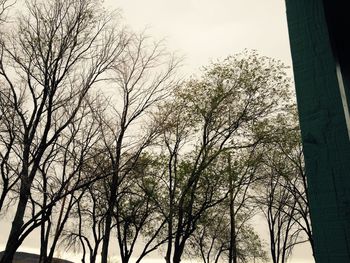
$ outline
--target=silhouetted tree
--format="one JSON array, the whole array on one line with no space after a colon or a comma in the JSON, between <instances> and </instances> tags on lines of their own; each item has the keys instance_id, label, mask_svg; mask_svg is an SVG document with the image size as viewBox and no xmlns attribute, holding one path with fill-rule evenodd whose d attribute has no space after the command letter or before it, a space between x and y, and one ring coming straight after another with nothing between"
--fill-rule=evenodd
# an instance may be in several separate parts
<instances>
[{"instance_id":1,"label":"silhouetted tree","mask_svg":"<svg viewBox=\"0 0 350 263\"><path fill-rule=\"evenodd\" d=\"M103 141L108 152L108 157L110 161L111 174L110 181L110 190L108 194L105 227L105 232L103 236L102 253L101 251L102 263L107 263L108 251L111 229L114 217L119 218L118 204L120 188L121 184L128 175L128 170L123 170L124 164L132 162L136 162L141 153L151 142L154 137L157 133L157 127L150 124L149 128L144 127L144 132L137 134L134 127L140 128L141 119L146 120L148 115L156 105L160 103L179 82L174 75L178 66L179 61L166 51L161 43L151 43L150 39L142 35L131 35L125 51L122 55L120 60L113 65L112 82L113 89L112 93L115 99L115 104L111 104L111 114L99 115L104 137ZM120 228L119 220L117 220L117 232L118 240L122 240L123 233ZM124 245L119 242L119 247Z\"/></svg>"},{"instance_id":2,"label":"silhouetted tree","mask_svg":"<svg viewBox=\"0 0 350 263\"><path fill-rule=\"evenodd\" d=\"M204 263L232 261L237 262L249 262L250 259L259 260L264 260L266 256L260 240L254 231L249 222L257 213L253 200L253 193L250 189L260 180L258 172L259 160L259 156L255 156L255 151L254 148L248 150L246 149L234 153L230 152L222 156L212 173L218 173L223 179L222 184L218 190L228 192L228 197L219 204L208 210L201 218L198 223L197 228L190 240L189 254L199 255Z\"/></svg>"},{"instance_id":3,"label":"silhouetted tree","mask_svg":"<svg viewBox=\"0 0 350 263\"><path fill-rule=\"evenodd\" d=\"M27 12L16 20L16 26L12 32L2 35L1 48L0 74L2 83L1 96L4 103L0 104L10 109L4 117L14 119L14 124L8 127L11 131L6 131L14 146L7 148L14 158L8 158L3 167L7 167L7 178L18 184L17 206L11 229L4 254L0 262L11 262L15 251L31 231L42 224L42 220L48 220L54 205L74 189L62 186L63 191L57 192L54 198L39 211L31 211L34 216L26 222L25 216L28 209L28 202L35 201L32 195L33 187L41 180L40 176L46 176L40 171L43 163L54 156L65 131L81 118L78 113L85 98L93 86L98 82L119 56L125 45L124 35L110 26L111 16L101 10L96 9L96 0L56 0L48 2L27 2L26 7ZM68 185L69 178L64 182ZM10 119L4 121L10 124Z\"/></svg>"},{"instance_id":4,"label":"silhouetted tree","mask_svg":"<svg viewBox=\"0 0 350 263\"><path fill-rule=\"evenodd\" d=\"M260 150L264 153L262 156L261 175L265 178L262 185L258 189L260 197L259 201L264 215L267 221L270 237L270 248L272 259L274 263L286 262L295 245L309 241L312 247L312 233L309 215L309 209L307 193L307 184L303 166L303 161L301 143L298 126L296 123L296 115L295 110L293 107L283 114L275 116L275 118L270 119L265 128L270 132L270 140ZM307 234L307 241L301 235L301 231Z\"/></svg>"}]
</instances>

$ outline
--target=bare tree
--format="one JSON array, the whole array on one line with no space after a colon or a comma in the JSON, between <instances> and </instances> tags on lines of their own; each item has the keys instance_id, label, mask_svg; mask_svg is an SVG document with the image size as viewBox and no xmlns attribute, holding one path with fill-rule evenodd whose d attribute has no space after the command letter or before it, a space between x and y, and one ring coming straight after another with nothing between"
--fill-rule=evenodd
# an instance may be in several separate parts
<instances>
[{"instance_id":1,"label":"bare tree","mask_svg":"<svg viewBox=\"0 0 350 263\"><path fill-rule=\"evenodd\" d=\"M95 118L99 123L101 135L101 145L99 149L102 153L97 162L88 164L85 172L105 174L106 179L102 185L97 181L98 189L92 184L91 195L93 206L89 208L81 204L78 214L81 225L79 233L72 231L67 231L65 240L69 246L76 245L78 240L82 249L94 255L101 243L109 242L112 229L116 230L120 255L123 262L128 262L134 251L134 247L145 227L155 220L153 207L149 194L150 190L144 180L139 176L135 177L137 169L140 165L142 153L152 142L159 132L159 123L155 123L149 118L156 107L164 98L168 97L170 92L178 82L174 77L175 70L178 66L179 61L165 51L162 42L152 43L150 38L140 35L131 35L120 59L114 66L114 73L109 74L112 86L109 91L110 97L92 108ZM143 249L138 258L138 262L145 256L159 247L162 242L157 242L157 235L165 223L155 229L153 234L147 226L147 238L143 235L145 243ZM124 209L124 203L133 199L146 203L145 210L143 206L139 207ZM98 193L100 201L95 203L93 193ZM110 225L108 228L109 208L111 212ZM92 229L92 235L86 233L86 229ZM113 188L113 180L117 180L117 185ZM136 213L143 219L138 221ZM96 216L97 209L101 217ZM136 131L141 128L142 134ZM83 222L91 222L88 226ZM103 233L99 233L103 225ZM97 256L89 259L94 261ZM105 250L102 246L102 256ZM144 174L146 178L151 175ZM83 201L89 199L85 197ZM112 203L114 207L110 207Z\"/></svg>"},{"instance_id":2,"label":"bare tree","mask_svg":"<svg viewBox=\"0 0 350 263\"><path fill-rule=\"evenodd\" d=\"M286 181L285 186L296 202L296 208L295 206L296 213L290 215L302 231L306 236L313 253L314 251L314 245L310 215L309 199L308 192L308 185L305 170L304 158L302 145L299 126L296 125L297 121L297 114L295 110L292 115L293 119L292 125L289 129L285 129L280 133L280 137L276 144L276 148L280 151L281 155L285 156L289 165L290 165L294 175L286 177Z\"/></svg>"},{"instance_id":3,"label":"bare tree","mask_svg":"<svg viewBox=\"0 0 350 263\"><path fill-rule=\"evenodd\" d=\"M12 169L16 170L17 168L13 167L15 162L10 161L16 158L15 153L15 144L16 116L14 110L10 106L8 90L5 89L5 84L1 79L0 81L0 151L0 172L1 176L0 187L0 213L5 203L5 199L11 191L16 184L19 178L15 175ZM0 26L7 21L7 11L16 3L8 0L0 0ZM0 64L4 59L4 51L2 45L0 47ZM1 37L0 44L2 41L3 35ZM0 32L1 35L5 32Z\"/></svg>"},{"instance_id":4,"label":"bare tree","mask_svg":"<svg viewBox=\"0 0 350 263\"><path fill-rule=\"evenodd\" d=\"M265 177L263 186L259 189L261 196L260 204L262 205L263 212L267 220L270 236L270 249L273 262L286 262L295 245L308 241L313 249L312 229L310 219L306 177L304 169L303 156L299 129L297 124L297 115L294 104L282 115L278 115L271 119L265 127L268 131L270 139L265 143L260 150L264 152L262 160L263 161L261 174ZM301 233L306 234L306 238Z\"/></svg>"},{"instance_id":5,"label":"bare tree","mask_svg":"<svg viewBox=\"0 0 350 263\"><path fill-rule=\"evenodd\" d=\"M0 89L0 157L1 186L0 201L0 213L6 203L6 198L9 198L11 192L15 187L20 179L19 174L20 165L19 164L19 158L17 153L18 147L17 143L18 141L18 134L19 120L16 115L13 108L9 107L11 102L7 100L8 96L7 91ZM7 203L10 205L11 201Z\"/></svg>"},{"instance_id":6,"label":"bare tree","mask_svg":"<svg viewBox=\"0 0 350 263\"><path fill-rule=\"evenodd\" d=\"M113 73L110 75L112 79L111 83L113 87L110 91L112 97L110 105L110 112L104 114L96 113L97 118L100 120L103 136L104 147L107 149L111 172L110 183L106 208L105 229L103 237L102 252L101 253L103 263L107 262L110 235L114 217L119 218L118 205L118 195L122 183L128 175L128 171L123 169L124 165L131 161L135 163L143 150L150 144L157 132L157 127L148 128L144 127L145 132L136 132L147 119L147 115L151 112L154 107L169 95L169 91L179 82L174 78L175 71L179 64L179 61L166 51L162 43L154 43L147 37L143 34L131 36L120 59L113 66ZM118 240L121 240L122 231L119 219L116 225ZM119 247L124 245L119 242Z\"/></svg>"},{"instance_id":7,"label":"bare tree","mask_svg":"<svg viewBox=\"0 0 350 263\"><path fill-rule=\"evenodd\" d=\"M300 231L295 226L296 222L292 220L295 210L296 202L283 185L283 176L280 174L276 174L275 171L270 170L270 175L264 187L266 191L265 199L262 201L264 205L263 212L266 218L268 224L270 244L270 250L273 262L276 263L285 263L290 255L294 246L298 239Z\"/></svg>"},{"instance_id":8,"label":"bare tree","mask_svg":"<svg viewBox=\"0 0 350 263\"><path fill-rule=\"evenodd\" d=\"M77 204L73 207L67 222L67 226L63 231L63 237L61 240L60 244L65 246L68 249L80 250L82 253L82 262L86 262L86 257L89 257L89 262L95 263L103 239L106 209L106 202L109 190L109 176L111 176L108 156L101 143L97 143L94 148L89 154L89 158L85 159L82 169L82 178L88 178L84 180L94 181L86 187L82 193L81 199L77 200ZM91 109L95 110L101 108L101 103L105 100L97 100L97 104L90 105ZM103 178L103 180L95 180L92 178ZM94 115L92 122L97 120ZM102 137L99 137L99 142L101 141ZM101 126L98 126L98 130L100 130Z\"/></svg>"},{"instance_id":9,"label":"bare tree","mask_svg":"<svg viewBox=\"0 0 350 263\"><path fill-rule=\"evenodd\" d=\"M86 262L86 257L89 256L88 262L95 263L98 255L99 249L103 239L105 211L105 191L104 181L102 180L90 185L87 190L72 211L68 225L69 225L63 233L63 238L60 244L64 244L67 249L73 248L82 252L81 262Z\"/></svg>"},{"instance_id":10,"label":"bare tree","mask_svg":"<svg viewBox=\"0 0 350 263\"><path fill-rule=\"evenodd\" d=\"M48 165L49 169L42 169L44 176L38 185L34 184L35 190L32 190L32 200L36 190L38 197L34 204L40 204L40 209L53 201L56 195L61 192L64 194L68 191L76 186L81 185L81 182L87 182L95 180L98 176L96 172L94 175L85 175L86 163L90 163L92 159L97 157L95 149L98 145L100 137L98 123L92 118L90 109L91 101L85 101L77 114L77 121L73 123L64 131L60 137L64 139L58 142L59 150L56 156L50 160L54 159L56 164ZM42 262L51 262L60 237L70 216L72 210L80 200L85 192L86 188L82 188L77 191L70 191L56 206L48 221L43 220L41 227L41 256ZM49 251L47 251L49 244L50 246ZM52 235L52 241L50 240Z\"/></svg>"},{"instance_id":11,"label":"bare tree","mask_svg":"<svg viewBox=\"0 0 350 263\"><path fill-rule=\"evenodd\" d=\"M0 0L0 24L2 24L7 21L7 13L11 7L15 4L16 1L14 0Z\"/></svg>"},{"instance_id":12,"label":"bare tree","mask_svg":"<svg viewBox=\"0 0 350 263\"><path fill-rule=\"evenodd\" d=\"M96 9L96 0L56 0L45 3L41 2L35 2L27 3L26 7L27 13L19 18L14 31L1 39L1 48L0 75L4 84L1 95L6 102L5 106L11 109L7 117L14 115L15 123L9 138L15 138L14 145L11 149L17 160L14 165L7 162L3 167L13 167L6 172L13 173L6 178L18 177L18 202L10 233L4 254L0 262L11 262L15 251L31 231L42 224L42 220L48 220L52 207L72 190L59 192L51 202L45 206L28 222L24 222L28 202L32 198L33 182L39 181L39 174L46 176L40 170L43 162L53 156L61 136L69 127L79 119L78 113L85 98L93 86L102 79L104 74L118 58L125 45L124 35L116 31L110 26L111 16ZM7 159L12 162L12 158Z\"/></svg>"}]
</instances>

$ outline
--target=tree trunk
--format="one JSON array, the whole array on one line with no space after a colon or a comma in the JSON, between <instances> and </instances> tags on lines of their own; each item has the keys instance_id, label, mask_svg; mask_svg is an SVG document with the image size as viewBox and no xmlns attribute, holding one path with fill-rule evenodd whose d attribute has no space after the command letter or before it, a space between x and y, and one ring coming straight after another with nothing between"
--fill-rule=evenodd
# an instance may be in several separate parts
<instances>
[{"instance_id":1,"label":"tree trunk","mask_svg":"<svg viewBox=\"0 0 350 263\"><path fill-rule=\"evenodd\" d=\"M115 207L117 195L118 190L117 190L119 182L119 168L120 164L121 152L123 138L125 131L123 128L118 138L116 148L116 154L114 167L114 171L111 185L110 190L111 191L109 200L108 201L108 206L106 218L105 228L102 246L101 257L101 263L107 263L108 259L108 252L110 236L112 222L113 212L114 207ZM125 124L125 119L124 122Z\"/></svg>"},{"instance_id":2,"label":"tree trunk","mask_svg":"<svg viewBox=\"0 0 350 263\"><path fill-rule=\"evenodd\" d=\"M173 259L173 263L179 263L181 262L181 258L184 250L185 245L185 241L183 240L180 242L175 242L174 252Z\"/></svg>"},{"instance_id":3,"label":"tree trunk","mask_svg":"<svg viewBox=\"0 0 350 263\"><path fill-rule=\"evenodd\" d=\"M90 263L95 263L96 262L97 252L97 251L96 248L90 256Z\"/></svg>"},{"instance_id":4,"label":"tree trunk","mask_svg":"<svg viewBox=\"0 0 350 263\"><path fill-rule=\"evenodd\" d=\"M108 208L106 218L105 228L102 246L101 257L101 263L107 263L108 259L108 252L110 236L112 222L113 212L114 207L116 202L117 192L116 187L117 189L118 182L117 177L118 179L118 175L114 175L112 181L110 198L108 202ZM116 174L118 173L117 171Z\"/></svg>"},{"instance_id":5,"label":"tree trunk","mask_svg":"<svg viewBox=\"0 0 350 263\"><path fill-rule=\"evenodd\" d=\"M122 259L122 263L129 263L130 257L130 255L125 255Z\"/></svg>"},{"instance_id":6,"label":"tree trunk","mask_svg":"<svg viewBox=\"0 0 350 263\"><path fill-rule=\"evenodd\" d=\"M173 240L172 238L173 224L173 194L171 191L170 196L169 218L168 227L168 238L167 249L165 259L166 263L171 263L172 244Z\"/></svg>"},{"instance_id":7,"label":"tree trunk","mask_svg":"<svg viewBox=\"0 0 350 263\"><path fill-rule=\"evenodd\" d=\"M174 250L173 263L180 263L181 261L182 252L180 252L180 251L176 249Z\"/></svg>"},{"instance_id":8,"label":"tree trunk","mask_svg":"<svg viewBox=\"0 0 350 263\"><path fill-rule=\"evenodd\" d=\"M112 217L110 216L111 212L107 211L106 221L105 226L105 232L103 240L101 255L101 263L107 263L108 257L108 251L110 235L111 227Z\"/></svg>"},{"instance_id":9,"label":"tree trunk","mask_svg":"<svg viewBox=\"0 0 350 263\"><path fill-rule=\"evenodd\" d=\"M69 217L70 212L73 206L73 196L71 196L66 213L64 215L64 209L67 197L66 195L63 199L62 204L57 222L56 230L53 239L49 254L47 258L47 262L44 263L51 263L53 259L54 253L58 243L58 241L64 228L64 226L67 221Z\"/></svg>"},{"instance_id":10,"label":"tree trunk","mask_svg":"<svg viewBox=\"0 0 350 263\"><path fill-rule=\"evenodd\" d=\"M166 263L171 263L172 244L172 218L169 219L168 230L168 238L167 249L165 259Z\"/></svg>"},{"instance_id":11,"label":"tree trunk","mask_svg":"<svg viewBox=\"0 0 350 263\"><path fill-rule=\"evenodd\" d=\"M0 212L2 208L5 201L6 196L8 192L8 180L7 180L4 178L2 178L3 182L3 187L2 185L3 190L0 197Z\"/></svg>"},{"instance_id":12,"label":"tree trunk","mask_svg":"<svg viewBox=\"0 0 350 263\"><path fill-rule=\"evenodd\" d=\"M47 254L49 238L50 226L52 224L48 223L47 229L46 227L46 223L44 219L45 214L42 214L41 234L41 238L40 257L39 262L42 263L47 263ZM43 190L42 188L43 194L43 200L42 204L44 208L47 204L47 181L44 175L43 177Z\"/></svg>"},{"instance_id":13,"label":"tree trunk","mask_svg":"<svg viewBox=\"0 0 350 263\"><path fill-rule=\"evenodd\" d=\"M237 246L236 242L235 219L234 208L234 204L232 201L230 204L230 242L229 259L229 263L237 263Z\"/></svg>"},{"instance_id":14,"label":"tree trunk","mask_svg":"<svg viewBox=\"0 0 350 263\"><path fill-rule=\"evenodd\" d=\"M46 263L50 262L47 257L48 248L49 236L51 226L51 222L49 220L48 225L46 228L46 223L44 219L44 215L43 213L42 219L43 221L41 227L41 238L40 257L39 262L42 263Z\"/></svg>"},{"instance_id":15,"label":"tree trunk","mask_svg":"<svg viewBox=\"0 0 350 263\"><path fill-rule=\"evenodd\" d=\"M231 157L230 154L228 158L229 172L229 198L230 204L229 202L230 210L230 240L229 253L229 257L228 262L231 263L237 263L237 255L236 234L235 216L234 199L234 181L233 172L231 169Z\"/></svg>"},{"instance_id":16,"label":"tree trunk","mask_svg":"<svg viewBox=\"0 0 350 263\"><path fill-rule=\"evenodd\" d=\"M30 193L30 189L31 181L25 176L21 181L20 195L18 204L15 216L13 221L9 237L6 246L3 256L0 263L8 263L13 261L13 258L16 251L21 244L20 237L21 233L21 229L24 223L23 220ZM27 174L25 171L22 174L22 176Z\"/></svg>"}]
</instances>

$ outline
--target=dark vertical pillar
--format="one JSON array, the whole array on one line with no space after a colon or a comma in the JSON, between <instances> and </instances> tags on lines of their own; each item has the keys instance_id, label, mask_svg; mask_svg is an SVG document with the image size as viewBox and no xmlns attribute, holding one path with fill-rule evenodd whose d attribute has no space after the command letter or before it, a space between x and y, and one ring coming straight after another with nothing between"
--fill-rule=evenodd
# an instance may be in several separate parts
<instances>
[{"instance_id":1,"label":"dark vertical pillar","mask_svg":"<svg viewBox=\"0 0 350 263\"><path fill-rule=\"evenodd\" d=\"M306 170L308 180L311 215L315 245L315 256L318 263L350 263L350 135L349 102L350 91L349 80L349 56L350 46L346 40L350 34L350 10L346 7L348 1L340 0L286 0L287 15L294 73L301 130L304 147Z\"/></svg>"}]
</instances>

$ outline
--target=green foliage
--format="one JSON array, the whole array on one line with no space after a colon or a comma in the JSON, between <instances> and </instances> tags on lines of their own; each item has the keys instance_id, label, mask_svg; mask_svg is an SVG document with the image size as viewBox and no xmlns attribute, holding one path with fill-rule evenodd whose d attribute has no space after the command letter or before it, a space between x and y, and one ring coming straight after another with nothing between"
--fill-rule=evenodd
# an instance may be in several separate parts
<instances>
[{"instance_id":1,"label":"green foliage","mask_svg":"<svg viewBox=\"0 0 350 263\"><path fill-rule=\"evenodd\" d=\"M209 243L214 239L217 254L227 250L228 236L224 234L228 229L229 217L227 213L229 206L228 197L229 193L233 194L236 220L242 230L240 242L241 258L242 262L251 257L266 258L260 243L248 222L254 212L247 207L252 208L250 190L251 185L260 178L257 171L262 162L263 153L255 150L258 145L272 141L279 136L272 135L276 125L271 124L271 119L282 119L286 111L290 110L292 103L290 99L290 80L285 71L287 67L279 61L259 55L254 51L246 51L211 64L205 68L201 77L192 79L176 88L171 98L161 109L156 119L162 123L161 135L158 139L165 167L163 176L164 184L162 210L169 212L172 228L169 239L175 235L174 248L175 250L189 240L193 244L192 235L197 236L197 246L201 236ZM205 246L201 243L202 254ZM180 250L173 253L182 253Z\"/></svg>"}]
</instances>

